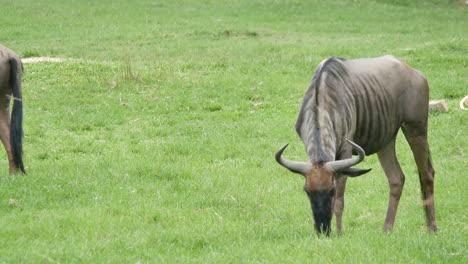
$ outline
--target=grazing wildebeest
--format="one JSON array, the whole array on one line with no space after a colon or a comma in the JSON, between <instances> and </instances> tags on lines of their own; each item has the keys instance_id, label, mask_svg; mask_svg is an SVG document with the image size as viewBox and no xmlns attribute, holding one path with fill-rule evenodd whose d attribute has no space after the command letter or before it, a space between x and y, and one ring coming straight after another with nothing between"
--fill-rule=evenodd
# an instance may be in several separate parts
<instances>
[{"instance_id":1,"label":"grazing wildebeest","mask_svg":"<svg viewBox=\"0 0 468 264\"><path fill-rule=\"evenodd\" d=\"M22 139L23 135L22 122L22 107L21 84L21 77L23 69L20 58L12 51L5 47L0 45L0 138L6 150L9 162L9 169L10 173L15 173L18 171L25 173L25 171L22 159ZM10 123L10 115L9 111L10 99L13 99L13 105Z\"/></svg>"},{"instance_id":2,"label":"grazing wildebeest","mask_svg":"<svg viewBox=\"0 0 468 264\"><path fill-rule=\"evenodd\" d=\"M293 172L301 174L305 177L304 189L310 200L317 232L329 235L333 209L335 214L338 233L342 231L342 214L344 206L344 193L347 176L355 177L371 171L351 168L363 160L364 156L376 153L390 184L390 198L384 228L387 232L393 228L395 217L405 178L398 161L395 151L395 139L400 126L413 153L418 169L428 228L431 232L437 230L436 224L433 192L434 186L434 170L432 166L427 138L429 86L424 75L393 56L384 57L349 60L333 57L321 62L316 70L310 85L305 95L295 128L303 143L310 160L309 162L290 161L281 157L286 145L276 152L276 161ZM352 157L352 153L359 156Z\"/></svg>"}]
</instances>

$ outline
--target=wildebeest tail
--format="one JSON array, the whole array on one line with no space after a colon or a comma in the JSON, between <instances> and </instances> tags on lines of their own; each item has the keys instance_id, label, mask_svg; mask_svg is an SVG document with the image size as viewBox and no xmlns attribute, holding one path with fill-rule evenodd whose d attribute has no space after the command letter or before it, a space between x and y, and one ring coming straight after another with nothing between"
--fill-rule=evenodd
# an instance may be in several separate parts
<instances>
[{"instance_id":1,"label":"wildebeest tail","mask_svg":"<svg viewBox=\"0 0 468 264\"><path fill-rule=\"evenodd\" d=\"M19 75L18 72L20 68L16 59L12 58L10 60L10 86L12 90L13 96L13 106L11 116L10 137L10 141L13 158L14 162L19 170L26 174L24 167L22 156L23 155L22 144L23 133L22 122L23 114L22 99Z\"/></svg>"}]
</instances>

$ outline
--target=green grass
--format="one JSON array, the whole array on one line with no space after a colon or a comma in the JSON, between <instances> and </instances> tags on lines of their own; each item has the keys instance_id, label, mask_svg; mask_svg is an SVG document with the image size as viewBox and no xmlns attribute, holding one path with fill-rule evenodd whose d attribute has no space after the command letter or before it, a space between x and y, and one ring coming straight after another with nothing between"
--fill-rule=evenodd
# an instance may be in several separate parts
<instances>
[{"instance_id":1,"label":"green grass","mask_svg":"<svg viewBox=\"0 0 468 264\"><path fill-rule=\"evenodd\" d=\"M24 57L45 56L74 58L62 63L26 64L23 83L26 175L9 176L5 154L0 153L0 233L0 263L386 263L467 263L466 177L468 140L466 126L468 122L467 113L457 109L459 100L468 93L468 26L468 9L454 1L370 1L245 1L5 1L0 1L0 41ZM429 137L436 174L436 210L439 232L430 235L426 232L416 167L408 146L400 135L397 147L399 159L407 178L394 229L390 234L382 232L388 198L388 184L375 156L367 157L361 168L373 167L372 173L348 181L343 235L320 239L314 235L309 201L302 190L303 180L276 164L272 154L284 143L291 142L287 155L290 159L307 160L303 147L293 128L302 98L317 64L330 55L351 58L379 56L392 53L426 74L431 87L431 99L447 99L450 112L430 115Z\"/></svg>"}]
</instances>

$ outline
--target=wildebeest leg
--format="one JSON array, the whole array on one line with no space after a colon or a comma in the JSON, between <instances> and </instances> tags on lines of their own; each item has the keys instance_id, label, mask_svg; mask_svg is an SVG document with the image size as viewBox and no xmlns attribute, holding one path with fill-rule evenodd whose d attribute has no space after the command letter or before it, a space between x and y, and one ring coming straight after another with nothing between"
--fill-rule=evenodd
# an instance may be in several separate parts
<instances>
[{"instance_id":1,"label":"wildebeest leg","mask_svg":"<svg viewBox=\"0 0 468 264\"><path fill-rule=\"evenodd\" d=\"M392 230L394 223L398 206L405 180L405 177L397 159L395 151L395 138L393 138L381 151L377 153L379 160L388 180L390 188L390 194L388 207L387 214L384 226L384 230L388 231Z\"/></svg>"},{"instance_id":2,"label":"wildebeest leg","mask_svg":"<svg viewBox=\"0 0 468 264\"><path fill-rule=\"evenodd\" d=\"M8 105L4 104L7 100L4 98L0 98L0 139L2 142L5 148L8 157L9 165L9 169L10 173L15 173L18 169L13 159L10 142L10 123L9 110Z\"/></svg>"},{"instance_id":3,"label":"wildebeest leg","mask_svg":"<svg viewBox=\"0 0 468 264\"><path fill-rule=\"evenodd\" d=\"M431 231L437 231L435 216L434 193L434 181L435 171L432 165L430 155L429 147L427 139L427 126L423 123L413 123L409 124L404 124L402 128L406 138L410 146L414 156L418 169L424 207L426 214L428 229Z\"/></svg>"},{"instance_id":4,"label":"wildebeest leg","mask_svg":"<svg viewBox=\"0 0 468 264\"><path fill-rule=\"evenodd\" d=\"M336 185L336 191L334 205L334 211L336 218L337 233L341 233L342 229L342 217L344 206L344 195L347 178L346 176L342 176L337 178Z\"/></svg>"}]
</instances>

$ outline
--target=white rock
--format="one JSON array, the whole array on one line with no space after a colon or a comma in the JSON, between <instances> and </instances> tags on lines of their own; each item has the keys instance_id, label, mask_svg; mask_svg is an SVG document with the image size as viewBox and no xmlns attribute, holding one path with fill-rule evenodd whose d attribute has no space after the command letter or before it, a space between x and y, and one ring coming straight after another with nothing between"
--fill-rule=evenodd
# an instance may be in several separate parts
<instances>
[{"instance_id":1,"label":"white rock","mask_svg":"<svg viewBox=\"0 0 468 264\"><path fill-rule=\"evenodd\" d=\"M468 108L464 108L466 107L463 105L468 104L468 95L466 96L461 100L459 106L460 104L460 108L464 110L468 110ZM467 2L468 4L468 1Z\"/></svg>"},{"instance_id":2,"label":"white rock","mask_svg":"<svg viewBox=\"0 0 468 264\"><path fill-rule=\"evenodd\" d=\"M448 107L445 101L446 100L434 100L429 102L429 110L431 111L446 112L448 111Z\"/></svg>"}]
</instances>

